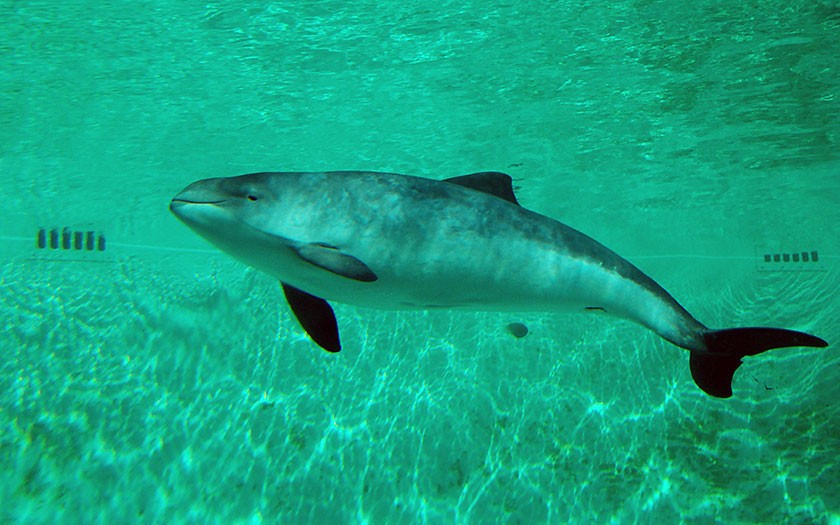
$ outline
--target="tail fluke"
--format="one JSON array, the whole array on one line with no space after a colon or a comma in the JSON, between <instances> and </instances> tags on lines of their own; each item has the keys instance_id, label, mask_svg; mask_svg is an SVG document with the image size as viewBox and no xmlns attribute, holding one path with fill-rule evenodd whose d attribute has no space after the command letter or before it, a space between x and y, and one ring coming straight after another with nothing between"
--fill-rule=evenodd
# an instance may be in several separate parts
<instances>
[{"instance_id":1,"label":"tail fluke","mask_svg":"<svg viewBox=\"0 0 840 525\"><path fill-rule=\"evenodd\" d=\"M713 396L723 398L731 397L732 393L731 381L735 372L742 362L741 357L758 354L775 348L796 347L825 347L829 344L820 338L801 332L791 330L772 328L736 328L720 330L709 330L703 334L708 353L691 351L690 366L692 376L696 384L706 393Z\"/></svg>"}]
</instances>

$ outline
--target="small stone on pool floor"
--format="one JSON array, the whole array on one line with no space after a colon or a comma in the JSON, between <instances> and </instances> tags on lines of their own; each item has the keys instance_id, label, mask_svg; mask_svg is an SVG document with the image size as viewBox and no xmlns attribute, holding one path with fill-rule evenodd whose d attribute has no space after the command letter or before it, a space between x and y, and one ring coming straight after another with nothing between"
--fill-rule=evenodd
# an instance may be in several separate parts
<instances>
[{"instance_id":1,"label":"small stone on pool floor","mask_svg":"<svg viewBox=\"0 0 840 525\"><path fill-rule=\"evenodd\" d=\"M517 322L515 323L511 323L507 325L507 329L513 336L517 338L521 338L525 337L528 333L528 329L526 325Z\"/></svg>"}]
</instances>

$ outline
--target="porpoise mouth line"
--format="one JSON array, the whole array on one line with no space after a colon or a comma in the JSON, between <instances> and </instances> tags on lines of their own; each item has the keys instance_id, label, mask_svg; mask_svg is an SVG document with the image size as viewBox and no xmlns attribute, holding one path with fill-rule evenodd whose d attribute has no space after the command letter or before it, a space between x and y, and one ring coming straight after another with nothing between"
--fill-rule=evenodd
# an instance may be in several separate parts
<instances>
[{"instance_id":1,"label":"porpoise mouth line","mask_svg":"<svg viewBox=\"0 0 840 525\"><path fill-rule=\"evenodd\" d=\"M219 204L225 202L225 200L207 201L195 201L186 199L176 198L171 201L173 203L198 204Z\"/></svg>"}]
</instances>

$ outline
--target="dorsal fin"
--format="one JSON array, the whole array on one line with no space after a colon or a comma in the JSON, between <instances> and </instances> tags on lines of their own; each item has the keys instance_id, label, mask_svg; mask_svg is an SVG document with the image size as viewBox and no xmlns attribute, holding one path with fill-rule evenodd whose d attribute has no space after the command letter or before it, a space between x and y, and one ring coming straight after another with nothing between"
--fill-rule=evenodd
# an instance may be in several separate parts
<instances>
[{"instance_id":1,"label":"dorsal fin","mask_svg":"<svg viewBox=\"0 0 840 525\"><path fill-rule=\"evenodd\" d=\"M519 205L513 190L511 177L505 173L497 172L480 172L446 179L444 181L456 184L479 191L492 195L517 205Z\"/></svg>"}]
</instances>

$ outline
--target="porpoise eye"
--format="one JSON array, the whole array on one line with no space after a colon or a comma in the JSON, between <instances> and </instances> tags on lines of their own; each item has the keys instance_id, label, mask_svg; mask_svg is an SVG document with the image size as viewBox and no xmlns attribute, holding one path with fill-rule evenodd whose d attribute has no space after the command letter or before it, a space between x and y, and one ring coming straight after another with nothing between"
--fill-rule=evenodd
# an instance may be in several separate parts
<instances>
[{"instance_id":1,"label":"porpoise eye","mask_svg":"<svg viewBox=\"0 0 840 525\"><path fill-rule=\"evenodd\" d=\"M257 201L258 199L258 197L252 194L248 194L247 196L248 200L253 201Z\"/></svg>"}]
</instances>

